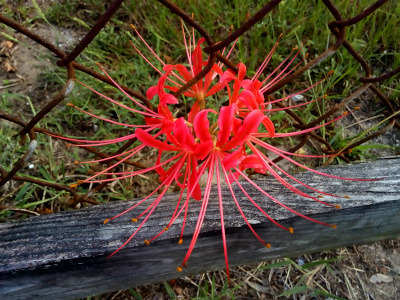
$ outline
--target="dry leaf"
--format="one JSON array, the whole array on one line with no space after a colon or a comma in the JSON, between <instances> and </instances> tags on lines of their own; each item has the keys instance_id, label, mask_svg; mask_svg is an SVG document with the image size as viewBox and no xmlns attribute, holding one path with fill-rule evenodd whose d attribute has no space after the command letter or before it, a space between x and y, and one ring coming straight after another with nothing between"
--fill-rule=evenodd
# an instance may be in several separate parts
<instances>
[{"instance_id":1,"label":"dry leaf","mask_svg":"<svg viewBox=\"0 0 400 300\"><path fill-rule=\"evenodd\" d=\"M259 292L265 293L269 292L269 289L266 287L255 283L250 281L246 281L246 282L250 287Z\"/></svg>"},{"instance_id":2,"label":"dry leaf","mask_svg":"<svg viewBox=\"0 0 400 300\"><path fill-rule=\"evenodd\" d=\"M307 152L302 148L298 149L296 152L295 150L295 154L298 154L303 155Z\"/></svg>"},{"instance_id":3,"label":"dry leaf","mask_svg":"<svg viewBox=\"0 0 400 300\"><path fill-rule=\"evenodd\" d=\"M393 278L387 275L382 274L378 273L373 275L372 275L369 280L372 283L380 283L385 282L383 283L388 283L393 281Z\"/></svg>"},{"instance_id":4,"label":"dry leaf","mask_svg":"<svg viewBox=\"0 0 400 300\"><path fill-rule=\"evenodd\" d=\"M16 68L7 61L4 63L4 68L6 72L15 72L16 70Z\"/></svg>"},{"instance_id":5,"label":"dry leaf","mask_svg":"<svg viewBox=\"0 0 400 300\"><path fill-rule=\"evenodd\" d=\"M4 48L11 49L13 47L13 43L10 41L4 41L0 43L0 48Z\"/></svg>"},{"instance_id":6,"label":"dry leaf","mask_svg":"<svg viewBox=\"0 0 400 300\"><path fill-rule=\"evenodd\" d=\"M173 62L173 58L172 57L168 55L164 55L165 61L168 63L166 64L171 64Z\"/></svg>"}]
</instances>

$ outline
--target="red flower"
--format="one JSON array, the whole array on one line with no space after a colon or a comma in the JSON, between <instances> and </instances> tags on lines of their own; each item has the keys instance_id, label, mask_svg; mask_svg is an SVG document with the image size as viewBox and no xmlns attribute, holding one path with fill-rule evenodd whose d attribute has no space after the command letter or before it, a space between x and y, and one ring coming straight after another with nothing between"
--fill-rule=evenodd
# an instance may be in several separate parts
<instances>
[{"instance_id":1,"label":"red flower","mask_svg":"<svg viewBox=\"0 0 400 300\"><path fill-rule=\"evenodd\" d=\"M291 73L301 62L287 72L300 50L287 58L268 76L262 82L258 80L271 58L278 44L276 44L251 80L245 78L246 68L243 63L238 64L239 73L236 75L231 71L222 72L220 66L215 64L212 70L183 95L196 98L187 117L176 118L168 106L176 104L179 100L165 90L176 91L181 85L174 80L185 83L201 71L206 63L201 50L202 38L196 44L193 33L188 46L184 35L185 46L190 70L181 64L173 65L166 65L146 43L149 49L163 65L162 71L153 66L142 53L138 51L161 75L157 85L147 89L147 99L153 99L157 94L159 102L157 113L148 109L127 94L109 77L119 89L125 93L142 111L130 108L88 87L94 92L109 101L130 111L144 116L146 125L130 125L103 118L82 110L82 112L111 123L135 128L135 132L124 137L103 141L80 140L71 138L65 138L73 142L80 142L75 146L102 146L127 140L135 137L143 144L113 157L123 157L120 161L79 183L87 182L94 183L111 181L154 171L158 173L161 183L153 192L125 211L105 221L105 223L133 210L159 192L146 209L131 219L135 222L142 220L131 236L117 249L111 255L115 254L133 238L153 213L172 184L176 184L181 190L174 212L165 228L144 243L148 244L164 232L183 214L183 220L179 244L182 241L190 197L198 200L199 214L191 242L179 270L186 264L194 248L204 220L215 174L220 213L222 236L228 279L229 272L224 220L223 200L220 182L225 181L243 219L259 241L269 249L270 244L264 242L251 226L237 200L231 185L234 181L254 206L272 222L281 228L293 233L293 229L284 227L276 221L250 197L239 180L241 177L269 199L297 215L322 225L335 227L297 212L263 190L245 174L244 170L251 168L260 173L268 173L273 176L286 188L299 195L330 206L341 207L321 201L322 196L316 196L298 189L288 181L292 180L307 188L310 192L337 197L319 190L299 181L271 160L264 152L273 153L296 165L319 175L346 180L366 180L339 177L325 174L302 165L288 156L316 157L320 156L293 154L277 148L268 143L265 139L289 137L311 132L340 119L343 115L327 123L305 130L286 133L277 133L268 113L286 108L272 109L271 104L288 98L294 95L271 101L265 101L263 92ZM116 166L139 152L145 147L149 147L158 150L158 157L154 166L141 170L126 172L109 172ZM218 112L207 108L205 98L225 88L229 96L229 105L221 107ZM199 183L201 176L207 173L206 185L202 193ZM211 125L208 118L210 113L218 115L217 121ZM165 152L174 152L172 158L162 161ZM211 81L220 74L220 81L211 87ZM98 179L99 175L114 175L114 178ZM167 86L166 81L172 82L175 86Z\"/></svg>"}]
</instances>

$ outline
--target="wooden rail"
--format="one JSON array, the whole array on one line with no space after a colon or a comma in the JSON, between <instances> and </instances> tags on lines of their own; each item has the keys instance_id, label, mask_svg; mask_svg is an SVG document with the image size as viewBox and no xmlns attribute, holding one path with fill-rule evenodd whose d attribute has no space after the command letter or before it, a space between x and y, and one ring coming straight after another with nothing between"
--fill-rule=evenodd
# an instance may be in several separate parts
<instances>
[{"instance_id":1,"label":"wooden rail","mask_svg":"<svg viewBox=\"0 0 400 300\"><path fill-rule=\"evenodd\" d=\"M130 219L143 210L139 209L103 225L103 220L113 216L133 204L136 200L102 205L76 211L31 218L25 221L0 224L0 299L70 299L107 292L222 268L224 264L217 199L215 195L211 198L202 230L187 268L180 273L175 270L181 263L188 247L198 214L199 203L191 203L183 244L178 244L180 225L173 226L150 245L144 245L143 241L153 236L165 227L175 206L176 194L166 196L155 212L136 237L123 249L110 259L106 257L127 239L138 225ZM325 197L325 201L341 204L342 209L333 209L291 193L273 178L257 181L260 186L289 206L309 216L328 223L337 224L337 229L322 226L296 216L272 202L248 185L244 184L247 190L269 214L282 224L294 228L294 233L290 234L274 225L259 213L241 192L237 192L238 199L246 215L260 236L272 245L270 249L265 248L252 234L239 214L227 188L223 191L229 261L231 266L250 263L330 249L348 245L368 243L400 236L400 158L389 158L371 162L325 168L320 170L334 175L355 178L383 178L382 180L369 182L345 181L322 177L309 172L298 174L297 178L326 192L350 196L350 199Z\"/></svg>"}]
</instances>

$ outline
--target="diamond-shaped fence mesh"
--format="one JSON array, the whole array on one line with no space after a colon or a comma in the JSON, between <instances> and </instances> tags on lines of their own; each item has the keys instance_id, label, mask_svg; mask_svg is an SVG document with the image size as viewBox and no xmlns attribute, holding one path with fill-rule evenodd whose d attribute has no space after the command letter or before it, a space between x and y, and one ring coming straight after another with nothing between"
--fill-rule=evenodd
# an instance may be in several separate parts
<instances>
[{"instance_id":1,"label":"diamond-shaped fence mesh","mask_svg":"<svg viewBox=\"0 0 400 300\"><path fill-rule=\"evenodd\" d=\"M285 110L295 122L295 127L302 130L310 128L326 120L339 111L343 110L348 103L363 93L368 90L375 94L385 108L384 114L387 118L385 125L361 139L339 150L332 149L330 142L313 132L305 133L300 142L288 151L294 152L301 148L304 144L311 140L326 154L336 154L345 161L349 162L347 158L340 154L385 133L394 126L400 127L399 116L386 95L375 85L399 73L400 67L386 73L372 76L372 68L367 62L346 39L346 28L351 26L373 14L389 0L379 0L369 7L365 8L360 14L348 19L343 19L342 14L330 0L322 0L323 4L335 20L327 24L334 38L335 42L321 54L264 92L264 96L272 98L273 93L327 58L340 49L345 48L359 63L365 75L357 79L363 84L358 89L318 118L306 124L297 113L290 109ZM75 188L25 176L16 175L28 160L35 150L37 144L36 139L37 134L53 133L38 126L38 123L73 91L76 71L83 72L113 86L113 84L107 77L98 73L93 70L74 61L92 41L121 6L124 0L114 0L81 41L70 53L65 53L61 49L17 22L0 14L0 22L10 27L41 45L58 57L57 66L64 69L68 77L67 83L60 90L58 94L45 105L28 123L15 116L0 112L0 118L16 124L21 127L19 133L24 143L30 143L28 149L13 166L8 172L0 166L1 178L0 187L4 185L11 180L30 182L43 186L69 192L72 198L69 204L73 206L81 202L97 203L90 197L95 193L103 188L107 183L99 184L86 194L78 194ZM165 6L174 14L178 16L188 25L193 27L205 40L207 44L203 51L208 54L208 63L202 71L173 94L177 97L205 76L209 72L216 61L220 61L233 71L237 72L236 64L228 60L220 51L252 28L270 13L283 0L273 0L269 2L256 13L248 18L240 27L219 43L215 43L206 29L182 9L169 0L158 0L160 4ZM83 149L90 152L101 158L111 157L128 149L136 140L131 139L115 153L109 154L103 153L92 147L86 147ZM143 103L149 108L154 109L145 96L125 86L121 86L125 91ZM110 166L115 158L111 158L102 162ZM140 163L128 162L137 167L141 167ZM278 101L277 106L283 107ZM55 135L62 137L59 133ZM29 137L29 142L25 137Z\"/></svg>"}]
</instances>

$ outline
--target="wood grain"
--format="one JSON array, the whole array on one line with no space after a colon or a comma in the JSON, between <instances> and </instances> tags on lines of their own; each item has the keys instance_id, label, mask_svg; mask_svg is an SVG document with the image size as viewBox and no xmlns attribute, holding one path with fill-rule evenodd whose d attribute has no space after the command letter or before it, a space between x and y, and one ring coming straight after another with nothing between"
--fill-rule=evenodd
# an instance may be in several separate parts
<instances>
[{"instance_id":1,"label":"wood grain","mask_svg":"<svg viewBox=\"0 0 400 300\"><path fill-rule=\"evenodd\" d=\"M208 207L202 230L187 268L178 273L175 268L180 265L190 243L201 203L191 201L183 245L178 244L181 220L150 245L144 245L143 241L150 238L163 229L168 222L176 203L177 194L166 195L152 216L132 241L112 258L106 258L131 235L140 223L132 223L131 218L137 216L151 201L127 214L106 224L103 220L115 215L134 204L137 200L102 205L76 211L31 218L26 221L0 224L0 299L72 299L131 287L222 268L224 264L216 187ZM257 232L272 247L268 250L253 236L238 212L227 187L223 189L224 209L229 259L230 266L246 264L340 247L348 245L361 244L400 236L400 219L398 215L400 207L400 158L389 158L371 162L325 168L319 170L333 175L354 178L384 178L378 181L346 181L323 177L309 172L297 174L296 178L323 191L341 196L348 195L351 199L324 197L324 201L342 205L340 210L320 204L292 193L273 178L257 181L258 185L275 197L295 210L324 222L337 225L337 229L323 226L297 216L273 202L248 184L243 184L246 190L269 214L283 225L293 227L295 231L291 234L272 224L252 205L236 185L232 185L243 210ZM297 188L306 191L301 185L294 183Z\"/></svg>"}]
</instances>

